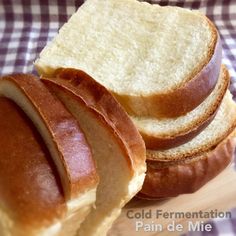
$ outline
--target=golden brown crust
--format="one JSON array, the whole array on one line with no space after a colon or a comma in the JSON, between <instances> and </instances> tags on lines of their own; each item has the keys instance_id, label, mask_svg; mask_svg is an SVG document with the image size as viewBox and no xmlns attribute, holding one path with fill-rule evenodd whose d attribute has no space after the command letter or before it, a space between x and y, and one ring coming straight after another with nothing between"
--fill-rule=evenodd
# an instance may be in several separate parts
<instances>
[{"instance_id":1,"label":"golden brown crust","mask_svg":"<svg viewBox=\"0 0 236 236\"><path fill-rule=\"evenodd\" d=\"M57 171L52 161L49 153L42 139L33 124L25 114L15 103L4 97L0 97L0 167L0 208L9 214L12 221L22 225L28 226L36 229L42 226L46 227L50 225L54 219L59 219L65 214L66 210L65 200Z\"/></svg>"},{"instance_id":2,"label":"golden brown crust","mask_svg":"<svg viewBox=\"0 0 236 236\"><path fill-rule=\"evenodd\" d=\"M203 129L209 125L214 118L220 105L229 85L230 80L230 76L228 71L225 66L222 66L222 70L221 74L222 78L221 89L219 96L218 95L216 102L215 100L211 107L209 107L207 111L205 111L204 115L200 116L199 119L195 121L188 127L183 128L177 133L170 134L157 136L147 134L147 133L140 131L141 134L145 142L147 149L159 150L164 149L172 148L180 145L184 143L189 141L202 131Z\"/></svg>"},{"instance_id":3,"label":"golden brown crust","mask_svg":"<svg viewBox=\"0 0 236 236\"><path fill-rule=\"evenodd\" d=\"M192 193L196 191L205 184L217 175L224 169L228 166L232 159L234 153L236 142L234 135L231 134L230 136L217 145L214 149L207 152L191 158L184 162L180 163L177 162L163 167L159 165L155 166L154 162L147 162L147 173L142 190L140 192L137 196L141 198L152 199L156 199L172 197L179 195L179 194Z\"/></svg>"},{"instance_id":4,"label":"golden brown crust","mask_svg":"<svg viewBox=\"0 0 236 236\"><path fill-rule=\"evenodd\" d=\"M163 138L149 136L145 133L140 132L145 142L147 148L153 150L162 150L166 149L173 148L189 141L199 134L205 128L209 125L214 118L216 114L217 110L213 111L215 112L206 120L201 122L203 123L195 129L191 127L189 132L172 137L161 137Z\"/></svg>"},{"instance_id":5,"label":"golden brown crust","mask_svg":"<svg viewBox=\"0 0 236 236\"><path fill-rule=\"evenodd\" d=\"M109 130L112 136L116 138L125 154L127 161L130 166L132 174L142 174L146 168L145 159L146 159L145 146L141 136L130 119L125 111L106 88L98 83L83 71L72 69L59 69L56 73L54 78L42 78L42 80L53 92L53 88L59 88L64 91L67 95L71 96L79 102L84 104L89 111L97 117L98 121L106 125L107 130Z\"/></svg>"},{"instance_id":6,"label":"golden brown crust","mask_svg":"<svg viewBox=\"0 0 236 236\"><path fill-rule=\"evenodd\" d=\"M73 117L65 108L62 103L55 98L48 90L44 84L36 77L29 75L17 74L19 75L4 76L0 81L0 86L7 82L9 84L14 87L15 86L33 107L43 122L49 132L50 137L59 155L60 160L54 161L58 171L66 198L69 199L75 198L87 190L93 188L97 185L98 178L96 172L90 149L77 121ZM12 95L3 93L2 95L7 96L12 99ZM63 173L60 173L60 168L63 168Z\"/></svg>"},{"instance_id":7,"label":"golden brown crust","mask_svg":"<svg viewBox=\"0 0 236 236\"><path fill-rule=\"evenodd\" d=\"M222 54L222 50L220 38L214 25L207 19L213 35L212 42L209 46L209 48L207 60L202 62L194 72L176 88L165 92L165 93L149 95L150 96L138 96L123 94L118 94L114 93L114 95L130 115L137 116L169 117L177 117L183 115L192 110L204 101L207 96L211 93L215 86L219 77Z\"/></svg>"}]
</instances>

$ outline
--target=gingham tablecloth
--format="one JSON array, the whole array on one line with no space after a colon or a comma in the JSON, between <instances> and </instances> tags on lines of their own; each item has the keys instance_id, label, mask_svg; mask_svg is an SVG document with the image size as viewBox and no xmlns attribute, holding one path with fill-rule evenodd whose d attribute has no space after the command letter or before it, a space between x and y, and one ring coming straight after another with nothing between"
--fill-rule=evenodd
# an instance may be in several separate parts
<instances>
[{"instance_id":1,"label":"gingham tablecloth","mask_svg":"<svg viewBox=\"0 0 236 236\"><path fill-rule=\"evenodd\" d=\"M19 72L30 73L36 73L33 67L33 63L38 54L43 48L47 42L53 38L62 24L65 23L70 16L83 2L82 0L73 1L59 0L0 0L0 75ZM215 24L219 30L223 46L223 62L229 69L231 76L231 84L230 89L236 100L236 0L158 0L153 1L147 1L151 3L158 3L163 6L170 5L193 9L197 9L206 14ZM213 231L210 233L190 233L187 235L196 236L208 235L231 236L236 235L236 209L232 209L232 219L219 221L217 220L212 221ZM236 185L231 187L236 187Z\"/></svg>"}]
</instances>

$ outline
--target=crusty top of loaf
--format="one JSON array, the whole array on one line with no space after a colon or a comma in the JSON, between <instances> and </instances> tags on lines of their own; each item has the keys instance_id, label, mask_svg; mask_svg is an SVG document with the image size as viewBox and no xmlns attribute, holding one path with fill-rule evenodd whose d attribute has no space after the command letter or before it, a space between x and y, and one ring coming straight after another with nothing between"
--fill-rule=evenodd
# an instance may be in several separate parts
<instances>
[{"instance_id":1,"label":"crusty top of loaf","mask_svg":"<svg viewBox=\"0 0 236 236\"><path fill-rule=\"evenodd\" d=\"M68 111L58 99L54 97L42 82L35 76L27 74L16 74L2 77L0 81L0 94L11 99L21 107L27 115L31 119L44 140L50 153L59 174L64 193L67 200L73 200L86 191L96 187L98 180L94 162L90 148L82 131L77 121Z\"/></svg>"},{"instance_id":2,"label":"crusty top of loaf","mask_svg":"<svg viewBox=\"0 0 236 236\"><path fill-rule=\"evenodd\" d=\"M152 94L166 93L182 85L192 78L208 63L213 53L218 36L216 30L206 17L197 12L175 7L163 7L133 0L88 0L79 9L61 29L56 38L41 52L40 57L36 62L36 66L42 74L49 75L58 67L68 67L80 69L86 72L110 90L117 94L127 94L137 96L148 96Z\"/></svg>"}]
</instances>

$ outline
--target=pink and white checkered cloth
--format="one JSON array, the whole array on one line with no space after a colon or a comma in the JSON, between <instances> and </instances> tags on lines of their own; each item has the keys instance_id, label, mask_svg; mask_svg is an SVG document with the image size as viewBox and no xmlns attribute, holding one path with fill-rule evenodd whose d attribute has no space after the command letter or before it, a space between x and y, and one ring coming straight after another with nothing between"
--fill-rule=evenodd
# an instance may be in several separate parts
<instances>
[{"instance_id":1,"label":"pink and white checkered cloth","mask_svg":"<svg viewBox=\"0 0 236 236\"><path fill-rule=\"evenodd\" d=\"M50 0L0 0L0 75L19 72L28 73L35 73L33 66L34 61L47 42L53 38L62 24L65 23L70 16L83 2L83 0ZM222 40L223 48L223 62L229 69L231 76L231 84L230 89L236 100L236 0L154 0L149 2L154 4L157 3L163 6L168 5L177 6L186 8L199 10L204 13L214 22L218 29ZM213 231L209 233L205 232L199 233L190 233L186 235L195 236L211 235L224 236L231 236L236 235L236 209L232 209L232 219L220 221L216 220L212 221ZM231 187L236 187L236 185Z\"/></svg>"}]
</instances>

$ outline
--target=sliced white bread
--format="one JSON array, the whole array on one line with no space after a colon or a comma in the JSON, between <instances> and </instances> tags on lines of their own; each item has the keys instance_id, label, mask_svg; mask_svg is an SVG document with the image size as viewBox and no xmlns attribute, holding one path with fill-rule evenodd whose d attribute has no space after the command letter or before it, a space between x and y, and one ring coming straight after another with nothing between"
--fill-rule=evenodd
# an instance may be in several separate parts
<instances>
[{"instance_id":1,"label":"sliced white bread","mask_svg":"<svg viewBox=\"0 0 236 236\"><path fill-rule=\"evenodd\" d=\"M80 195L76 198L76 204L74 208L71 206L69 201L65 198L59 176L57 170L47 149L40 135L31 121L23 111L12 101L4 97L0 97L0 192L0 236L75 236L80 224L86 216L95 200L95 185L93 188L89 183L86 187L87 191L82 191ZM84 170L84 175L90 175L91 181L95 178L89 174L90 170Z\"/></svg>"},{"instance_id":2,"label":"sliced white bread","mask_svg":"<svg viewBox=\"0 0 236 236\"><path fill-rule=\"evenodd\" d=\"M82 71L70 69L65 69L58 71L54 78L42 78L42 80L53 93L60 99L79 122L83 130L92 149L97 166L97 170L100 178L100 182L98 186L95 207L82 224L79 231L79 235L94 236L106 235L114 220L119 216L121 209L141 188L145 177L146 165L145 145L139 133L125 111L107 90Z\"/></svg>"},{"instance_id":3,"label":"sliced white bread","mask_svg":"<svg viewBox=\"0 0 236 236\"><path fill-rule=\"evenodd\" d=\"M174 197L180 194L192 193L196 191L205 184L212 179L228 166L231 162L234 156L235 147L236 143L236 133L234 130L228 137L209 150L205 152L194 155L189 159L184 160L180 161L174 161L170 163L166 163L165 165L152 161L147 161L147 173L143 187L141 191L138 195L138 197L153 200L163 198Z\"/></svg>"},{"instance_id":4,"label":"sliced white bread","mask_svg":"<svg viewBox=\"0 0 236 236\"><path fill-rule=\"evenodd\" d=\"M95 201L96 193L96 189L98 182L98 178L91 150L82 131L79 126L78 122L55 96L51 94L45 85L37 77L30 75L19 74L17 75L11 75L0 78L0 96L9 98L17 104L27 115L32 121L42 137L51 155L53 162L57 169L63 189L69 214L74 214L80 211L84 206L87 209L86 214L88 214ZM89 191L90 198L85 197ZM79 223L75 227L79 225L84 218L77 222Z\"/></svg>"},{"instance_id":5,"label":"sliced white bread","mask_svg":"<svg viewBox=\"0 0 236 236\"><path fill-rule=\"evenodd\" d=\"M230 81L230 77L228 72L225 66L222 66L219 78L217 84L215 88L209 96L196 108L190 112L185 115L175 118L165 118L161 119L150 117L131 117L134 123L138 129L142 136L145 142L147 149L166 149L174 147L184 143L192 139L208 125L213 119L222 101L228 87Z\"/></svg>"},{"instance_id":6,"label":"sliced white bread","mask_svg":"<svg viewBox=\"0 0 236 236\"><path fill-rule=\"evenodd\" d=\"M147 150L147 159L150 160L163 162L168 161L166 162L177 160L182 160L188 158L190 158L195 155L210 150L226 137L232 132L236 125L236 103L232 100L232 96L228 90L224 97L221 105L213 121L200 133L188 142L176 147L165 150Z\"/></svg>"},{"instance_id":7,"label":"sliced white bread","mask_svg":"<svg viewBox=\"0 0 236 236\"><path fill-rule=\"evenodd\" d=\"M176 7L163 7L133 0L87 0L60 30L58 35L42 51L35 65L41 75L52 76L57 68L75 68L83 70L113 93L129 114L139 116L172 117L187 113L200 104L212 91L218 79L221 62L221 46L219 36L215 27L205 16L198 12Z\"/></svg>"}]
</instances>

